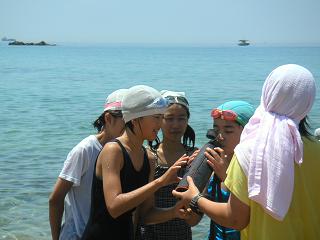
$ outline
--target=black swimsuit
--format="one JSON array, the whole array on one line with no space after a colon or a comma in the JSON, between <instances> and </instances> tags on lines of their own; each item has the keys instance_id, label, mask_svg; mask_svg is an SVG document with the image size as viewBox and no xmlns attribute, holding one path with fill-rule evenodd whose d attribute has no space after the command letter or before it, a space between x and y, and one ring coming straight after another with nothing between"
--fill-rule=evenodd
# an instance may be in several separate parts
<instances>
[{"instance_id":1,"label":"black swimsuit","mask_svg":"<svg viewBox=\"0 0 320 240\"><path fill-rule=\"evenodd\" d=\"M106 207L103 191L103 183L101 179L97 178L95 172L94 175L92 189L92 198L90 219L86 227L84 235L82 239L90 240L107 239L134 239L134 234L132 218L132 212L136 209L134 208L126 212L117 218L113 218L109 213ZM136 171L133 165L129 154L119 140L115 139L114 142L117 142L121 148L123 153L124 164L120 172L120 176L122 193L130 192L148 183L150 168L149 163L145 149L144 150L144 160L143 165L140 171Z\"/></svg>"}]
</instances>

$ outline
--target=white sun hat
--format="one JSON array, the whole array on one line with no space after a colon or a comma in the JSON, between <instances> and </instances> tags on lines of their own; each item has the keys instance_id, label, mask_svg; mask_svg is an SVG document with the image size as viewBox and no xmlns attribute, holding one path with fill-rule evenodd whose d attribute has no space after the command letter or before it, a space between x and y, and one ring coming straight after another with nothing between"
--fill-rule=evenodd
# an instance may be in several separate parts
<instances>
[{"instance_id":1,"label":"white sun hat","mask_svg":"<svg viewBox=\"0 0 320 240\"><path fill-rule=\"evenodd\" d=\"M128 89L128 91L124 98L122 102L122 111L124 120L126 123L134 119L141 117L153 115L158 114L164 114L167 108L168 104L167 100L161 96L160 92L153 88L145 85L138 85Z\"/></svg>"},{"instance_id":2,"label":"white sun hat","mask_svg":"<svg viewBox=\"0 0 320 240\"><path fill-rule=\"evenodd\" d=\"M128 91L128 89L118 89L110 94L106 99L104 107L104 111L112 110L113 111L118 110L122 110L122 101L125 95Z\"/></svg>"}]
</instances>

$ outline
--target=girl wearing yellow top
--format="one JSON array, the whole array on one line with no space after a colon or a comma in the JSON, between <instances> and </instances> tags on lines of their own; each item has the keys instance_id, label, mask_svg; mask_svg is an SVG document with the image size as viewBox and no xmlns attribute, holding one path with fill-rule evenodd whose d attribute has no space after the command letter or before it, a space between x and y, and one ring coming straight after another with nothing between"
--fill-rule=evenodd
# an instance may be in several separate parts
<instances>
[{"instance_id":1,"label":"girl wearing yellow top","mask_svg":"<svg viewBox=\"0 0 320 240\"><path fill-rule=\"evenodd\" d=\"M315 98L315 81L312 75L307 69L295 64L288 64L279 67L272 71L266 80L263 87L260 105L242 132L240 143L236 148L234 156L228 168L225 184L231 192L228 203L216 203L202 197L190 177L188 191L181 193L173 191L174 195L182 200L186 209L191 202L193 210L196 207L218 223L225 226L241 230L241 239L320 239L320 193L316 190L320 181L320 144L312 138L308 131L307 114L310 110ZM224 156L224 151L220 149L212 150L208 149L206 155L210 166L214 168L215 161Z\"/></svg>"}]
</instances>

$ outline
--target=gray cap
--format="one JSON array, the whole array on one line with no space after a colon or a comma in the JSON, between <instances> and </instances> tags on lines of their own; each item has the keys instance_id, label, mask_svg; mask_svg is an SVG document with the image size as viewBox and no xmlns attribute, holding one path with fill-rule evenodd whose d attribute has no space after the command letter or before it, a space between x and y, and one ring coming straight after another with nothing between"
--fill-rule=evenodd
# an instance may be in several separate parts
<instances>
[{"instance_id":1,"label":"gray cap","mask_svg":"<svg viewBox=\"0 0 320 240\"><path fill-rule=\"evenodd\" d=\"M167 100L165 100L157 90L151 87L144 85L139 85L129 88L122 102L122 111L124 120L126 123L133 119L141 117L153 115L158 114L164 114L167 108L168 104Z\"/></svg>"}]
</instances>

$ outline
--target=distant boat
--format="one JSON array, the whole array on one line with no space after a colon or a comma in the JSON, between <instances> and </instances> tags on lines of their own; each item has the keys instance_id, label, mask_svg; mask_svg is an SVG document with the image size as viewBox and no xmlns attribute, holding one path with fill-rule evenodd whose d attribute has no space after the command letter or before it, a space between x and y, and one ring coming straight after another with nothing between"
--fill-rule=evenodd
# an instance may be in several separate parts
<instances>
[{"instance_id":1,"label":"distant boat","mask_svg":"<svg viewBox=\"0 0 320 240\"><path fill-rule=\"evenodd\" d=\"M248 40L239 40L239 41L238 45L241 46L248 46L250 43L249 44Z\"/></svg>"},{"instance_id":2,"label":"distant boat","mask_svg":"<svg viewBox=\"0 0 320 240\"><path fill-rule=\"evenodd\" d=\"M12 39L5 37L4 37L0 40L5 41L16 41L16 39Z\"/></svg>"}]
</instances>

